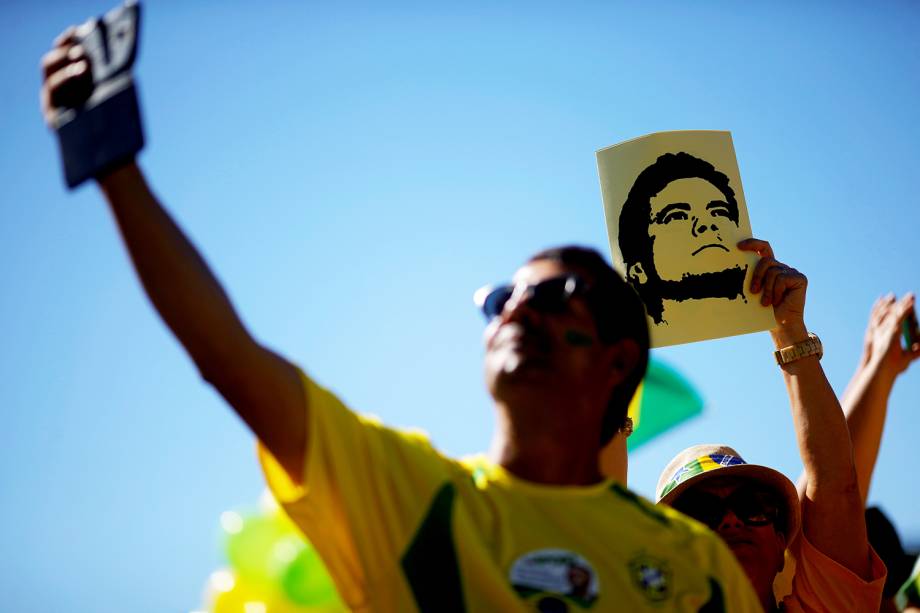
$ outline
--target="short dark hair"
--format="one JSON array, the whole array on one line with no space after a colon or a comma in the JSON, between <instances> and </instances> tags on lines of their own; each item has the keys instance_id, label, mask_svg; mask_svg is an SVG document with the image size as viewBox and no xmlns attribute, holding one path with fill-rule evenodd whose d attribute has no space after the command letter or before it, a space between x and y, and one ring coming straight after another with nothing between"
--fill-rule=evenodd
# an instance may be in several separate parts
<instances>
[{"instance_id":1,"label":"short dark hair","mask_svg":"<svg viewBox=\"0 0 920 613\"><path fill-rule=\"evenodd\" d=\"M673 181L688 178L700 178L710 183L724 195L729 206L729 218L737 225L739 221L738 204L728 176L717 170L711 163L684 152L664 154L639 174L629 192L619 217L618 241L627 274L632 263L642 263L649 281L636 289L654 322L660 323L663 311L662 299L657 287L661 279L654 265L652 241L647 229L651 222L651 199Z\"/></svg>"},{"instance_id":2,"label":"short dark hair","mask_svg":"<svg viewBox=\"0 0 920 613\"><path fill-rule=\"evenodd\" d=\"M531 257L529 261L546 260L556 261L583 277L590 287L584 296L596 325L600 342L611 344L626 338L636 341L640 350L639 360L634 369L619 386L615 388L609 400L601 431L601 443L606 444L624 424L629 404L646 372L649 353L649 334L645 309L637 293L607 262L595 249L574 245L566 245L541 251Z\"/></svg>"}]
</instances>

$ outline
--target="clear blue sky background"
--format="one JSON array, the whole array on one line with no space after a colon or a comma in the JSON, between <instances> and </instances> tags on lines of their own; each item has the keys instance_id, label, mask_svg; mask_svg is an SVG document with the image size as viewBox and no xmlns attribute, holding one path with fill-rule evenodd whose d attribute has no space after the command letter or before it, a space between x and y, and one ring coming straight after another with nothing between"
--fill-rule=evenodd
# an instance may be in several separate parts
<instances>
[{"instance_id":1,"label":"clear blue sky background","mask_svg":"<svg viewBox=\"0 0 920 613\"><path fill-rule=\"evenodd\" d=\"M653 130L726 129L733 132L754 232L810 277L807 322L825 343L824 367L839 392L856 364L868 310L878 294L920 289L917 265L917 144L920 140L920 7L914 2L682 2L337 4L149 1L146 5L138 72L149 144L141 159L157 191L212 263L253 333L290 357L360 410L378 414L391 425L423 427L451 455L486 448L492 425L491 405L481 380L481 320L470 299L479 285L506 279L531 251L576 241L608 251L594 151ZM251 436L198 374L141 293L104 204L93 186L65 192L56 147L38 112L39 58L63 26L108 9L107 1L1 3L0 270L0 412L5 432L0 450L0 608L25 612L181 611L196 607L207 574L220 565L217 520L221 510L255 503L263 487ZM800 470L788 406L768 335L760 334L656 351L697 385L708 404L703 416L641 449L631 457L631 486L650 496L659 471L676 451L698 442L730 441L750 461L772 465L794 478ZM871 498L888 510L908 543L920 544L916 483L920 367L916 366L897 384Z\"/></svg>"}]
</instances>

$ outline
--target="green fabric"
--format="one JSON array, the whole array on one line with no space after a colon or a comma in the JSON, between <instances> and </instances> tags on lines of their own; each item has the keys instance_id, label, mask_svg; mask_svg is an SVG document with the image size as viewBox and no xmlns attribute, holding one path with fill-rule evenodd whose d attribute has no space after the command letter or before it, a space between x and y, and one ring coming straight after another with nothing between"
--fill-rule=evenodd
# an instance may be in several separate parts
<instances>
[{"instance_id":1,"label":"green fabric","mask_svg":"<svg viewBox=\"0 0 920 613\"><path fill-rule=\"evenodd\" d=\"M691 384L673 368L655 360L650 360L648 370L641 388L638 419L633 433L627 440L628 450L633 451L648 441L690 418L701 413L703 408L703 399Z\"/></svg>"},{"instance_id":2,"label":"green fabric","mask_svg":"<svg viewBox=\"0 0 920 613\"><path fill-rule=\"evenodd\" d=\"M447 483L435 495L424 520L401 560L404 573L409 583L421 613L462 613L466 611L452 531L452 515L455 492L454 485Z\"/></svg>"},{"instance_id":3,"label":"green fabric","mask_svg":"<svg viewBox=\"0 0 920 613\"><path fill-rule=\"evenodd\" d=\"M915 606L920 606L920 558L918 558L913 570L912 575L899 590L895 597L895 603L899 610L902 610L909 605Z\"/></svg>"},{"instance_id":4,"label":"green fabric","mask_svg":"<svg viewBox=\"0 0 920 613\"><path fill-rule=\"evenodd\" d=\"M675 478L666 484L662 491L657 494L659 499L665 496L683 481L704 472L702 465L699 458L684 466L680 474L682 478Z\"/></svg>"},{"instance_id":5,"label":"green fabric","mask_svg":"<svg viewBox=\"0 0 920 613\"><path fill-rule=\"evenodd\" d=\"M725 611L724 595L720 585L715 579L710 578L711 595L709 600L699 609L699 613L724 613Z\"/></svg>"},{"instance_id":6,"label":"green fabric","mask_svg":"<svg viewBox=\"0 0 920 613\"><path fill-rule=\"evenodd\" d=\"M650 504L646 504L633 492L625 488L618 483L613 483L609 490L620 497L625 499L634 505L646 515L658 522L666 526L670 524L669 519L654 506Z\"/></svg>"}]
</instances>

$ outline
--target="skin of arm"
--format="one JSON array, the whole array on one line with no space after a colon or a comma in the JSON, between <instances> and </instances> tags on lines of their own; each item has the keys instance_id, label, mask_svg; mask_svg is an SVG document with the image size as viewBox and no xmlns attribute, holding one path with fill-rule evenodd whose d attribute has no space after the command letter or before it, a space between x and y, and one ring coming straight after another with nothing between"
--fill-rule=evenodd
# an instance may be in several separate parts
<instances>
[{"instance_id":1,"label":"skin of arm","mask_svg":"<svg viewBox=\"0 0 920 613\"><path fill-rule=\"evenodd\" d=\"M798 445L807 478L807 483L802 501L803 532L810 542L826 555L861 577L868 578L870 571L869 550L852 449L846 421L837 398L824 373L817 356L808 356L780 367L789 396ZM803 321L807 280L803 274L777 261L769 244L765 240L749 239L739 243L740 250L757 252L761 257L754 271L751 286L752 293L761 292L761 304L773 307L777 326L771 333L777 349L806 340L808 332Z\"/></svg>"},{"instance_id":2,"label":"skin of arm","mask_svg":"<svg viewBox=\"0 0 920 613\"><path fill-rule=\"evenodd\" d=\"M96 178L115 218L127 249L144 289L160 315L190 355L203 377L218 390L289 474L295 483L301 483L306 443L307 403L297 369L287 361L261 345L252 338L236 313L226 294L200 254L152 193L140 169L132 160ZM55 48L43 58L44 80L41 97L46 119L54 106L77 106L73 97L88 95L92 88L85 85L90 73L88 59L82 49L73 43L72 30L68 30L55 42Z\"/></svg>"},{"instance_id":3,"label":"skin of arm","mask_svg":"<svg viewBox=\"0 0 920 613\"><path fill-rule=\"evenodd\" d=\"M879 298L873 306L866 331L863 352L856 370L841 399L853 445L857 473L862 502L865 506L879 449L887 412L888 400L897 377L907 369L910 364L920 356L920 342L907 349L902 348L900 337L902 324L915 307L915 296L910 292L897 301L892 294Z\"/></svg>"}]
</instances>

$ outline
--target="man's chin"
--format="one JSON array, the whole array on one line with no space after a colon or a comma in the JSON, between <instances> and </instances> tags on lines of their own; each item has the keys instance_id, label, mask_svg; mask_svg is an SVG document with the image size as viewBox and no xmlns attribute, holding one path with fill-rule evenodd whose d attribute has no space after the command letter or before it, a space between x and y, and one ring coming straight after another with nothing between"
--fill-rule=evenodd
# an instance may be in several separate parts
<instances>
[{"instance_id":1,"label":"man's chin","mask_svg":"<svg viewBox=\"0 0 920 613\"><path fill-rule=\"evenodd\" d=\"M667 300L682 301L692 299L717 298L724 298L732 300L738 298L744 299L744 281L747 270L747 266L738 265L721 271L696 273L686 273L680 280L662 280L658 281L661 298Z\"/></svg>"},{"instance_id":2,"label":"man's chin","mask_svg":"<svg viewBox=\"0 0 920 613\"><path fill-rule=\"evenodd\" d=\"M527 394L538 393L540 389L551 381L554 369L549 359L545 356L531 355L514 355L508 356L499 363L490 365L488 378L491 379L490 386L497 395L502 396L511 395L516 396L522 392Z\"/></svg>"},{"instance_id":3,"label":"man's chin","mask_svg":"<svg viewBox=\"0 0 920 613\"><path fill-rule=\"evenodd\" d=\"M552 366L551 361L547 356L540 354L514 354L506 358L497 369L499 378L507 378L510 380L516 380L523 377L529 379L536 377L544 377L547 372L551 370Z\"/></svg>"}]
</instances>

